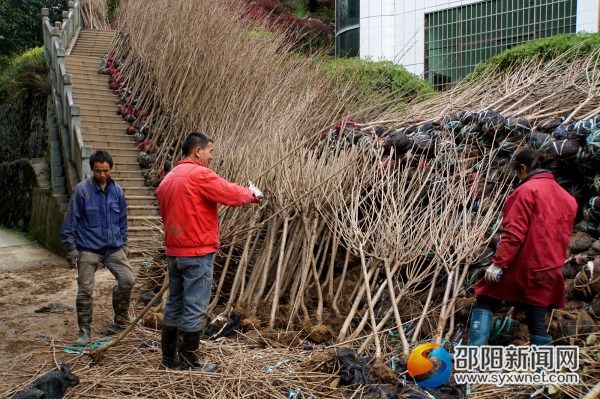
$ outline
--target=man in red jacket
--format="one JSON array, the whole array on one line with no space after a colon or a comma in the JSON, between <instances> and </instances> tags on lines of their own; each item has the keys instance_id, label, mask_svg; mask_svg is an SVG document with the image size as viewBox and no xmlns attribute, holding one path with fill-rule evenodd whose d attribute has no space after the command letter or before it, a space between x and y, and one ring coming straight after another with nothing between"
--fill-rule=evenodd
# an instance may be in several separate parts
<instances>
[{"instance_id":1,"label":"man in red jacket","mask_svg":"<svg viewBox=\"0 0 600 399\"><path fill-rule=\"evenodd\" d=\"M478 346L485 345L490 337L493 311L498 308L502 301L524 308L530 333L530 344L535 345L550 345L552 341L545 328L545 309L565 307L565 286L562 271L577 210L577 201L557 183L549 169L553 160L533 149L525 149L516 155L514 165L521 183L506 200L503 211L503 233L490 265L486 271L485 278L476 285L476 303L471 316L469 336L469 345Z\"/></svg>"},{"instance_id":2,"label":"man in red jacket","mask_svg":"<svg viewBox=\"0 0 600 399\"><path fill-rule=\"evenodd\" d=\"M235 207L260 202L263 193L254 187L248 188L226 181L208 167L213 159L214 142L207 134L194 132L188 135L182 143L182 151L185 157L165 177L156 191L164 227L166 254L168 258L169 286L169 296L165 307L161 339L162 347L162 365L168 368L176 367L178 352L180 365L185 368L201 368L196 352L199 346L200 334L211 295L214 253L219 249L220 241L219 225L217 209L218 204Z\"/></svg>"}]
</instances>

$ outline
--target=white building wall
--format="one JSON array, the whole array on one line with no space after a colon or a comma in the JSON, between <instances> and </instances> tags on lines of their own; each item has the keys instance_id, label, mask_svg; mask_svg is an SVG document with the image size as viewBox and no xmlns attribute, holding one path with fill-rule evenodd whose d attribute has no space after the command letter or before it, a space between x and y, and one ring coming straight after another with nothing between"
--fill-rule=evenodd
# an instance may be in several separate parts
<instances>
[{"instance_id":1,"label":"white building wall","mask_svg":"<svg viewBox=\"0 0 600 399\"><path fill-rule=\"evenodd\" d=\"M577 7L577 32L600 32L600 0L578 0Z\"/></svg>"},{"instance_id":2,"label":"white building wall","mask_svg":"<svg viewBox=\"0 0 600 399\"><path fill-rule=\"evenodd\" d=\"M376 60L388 60L405 66L407 70L418 75L424 75L424 22L425 14L446 9L480 2L482 0L360 0L360 57ZM600 32L600 0L577 0L577 32Z\"/></svg>"}]
</instances>

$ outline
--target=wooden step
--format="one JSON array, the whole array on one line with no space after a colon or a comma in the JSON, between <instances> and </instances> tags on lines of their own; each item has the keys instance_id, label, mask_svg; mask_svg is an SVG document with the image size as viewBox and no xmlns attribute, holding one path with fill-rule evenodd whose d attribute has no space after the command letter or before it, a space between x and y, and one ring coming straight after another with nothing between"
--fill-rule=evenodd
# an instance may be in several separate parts
<instances>
[{"instance_id":1,"label":"wooden step","mask_svg":"<svg viewBox=\"0 0 600 399\"><path fill-rule=\"evenodd\" d=\"M86 99L94 99L99 98L101 99L117 101L119 97L113 93L109 90L103 91L105 90L96 90L85 88L79 88L76 92L75 89L78 85L74 84L74 91L75 103L79 98Z\"/></svg>"},{"instance_id":2,"label":"wooden step","mask_svg":"<svg viewBox=\"0 0 600 399\"><path fill-rule=\"evenodd\" d=\"M95 148L103 148L108 150L112 149L127 148L133 148L137 149L135 141L129 136L125 134L123 136L125 137L121 138L122 137L111 139L113 138L105 139L100 137L87 135L86 136L84 132L85 138L85 142Z\"/></svg>"},{"instance_id":3,"label":"wooden step","mask_svg":"<svg viewBox=\"0 0 600 399\"><path fill-rule=\"evenodd\" d=\"M159 210L157 206L147 205L130 205L127 207L128 211L128 215L133 216L142 216L146 215L153 216L159 216Z\"/></svg>"},{"instance_id":4,"label":"wooden step","mask_svg":"<svg viewBox=\"0 0 600 399\"><path fill-rule=\"evenodd\" d=\"M99 99L85 98L80 98L76 103L81 106L85 105L88 106L96 106L104 108L114 107L115 113L119 106L120 105L115 103L119 100L119 97L115 95L111 92L114 98L103 98Z\"/></svg>"},{"instance_id":5,"label":"wooden step","mask_svg":"<svg viewBox=\"0 0 600 399\"><path fill-rule=\"evenodd\" d=\"M112 169L113 173L115 171L121 172L119 171L125 171L140 170L139 165L136 160L136 162L123 162L119 163L115 162ZM145 194L139 194L142 195L147 195Z\"/></svg>"},{"instance_id":6,"label":"wooden step","mask_svg":"<svg viewBox=\"0 0 600 399\"><path fill-rule=\"evenodd\" d=\"M129 195L138 196L144 196L151 195L152 191L147 187L137 187L133 188L129 187L123 187L124 192L126 197L131 196Z\"/></svg>"},{"instance_id":7,"label":"wooden step","mask_svg":"<svg viewBox=\"0 0 600 399\"><path fill-rule=\"evenodd\" d=\"M141 169L136 170L118 171L112 170L111 175L112 179L118 182L120 178L133 178L142 177L141 173Z\"/></svg>"},{"instance_id":8,"label":"wooden step","mask_svg":"<svg viewBox=\"0 0 600 399\"><path fill-rule=\"evenodd\" d=\"M132 146L131 148L114 148L110 151L109 152L113 158L113 160L116 156L120 156L124 157L129 156L133 156L137 161L137 157L140 152L138 149Z\"/></svg>"},{"instance_id":9,"label":"wooden step","mask_svg":"<svg viewBox=\"0 0 600 399\"><path fill-rule=\"evenodd\" d=\"M116 117L114 121L96 120L91 116L82 116L82 125L84 128L88 127L91 131L95 131L100 134L102 133L97 130L106 131L110 129L112 132L104 134L108 136L115 131L121 130L122 134L126 135L125 130L131 125L117 118Z\"/></svg>"},{"instance_id":10,"label":"wooden step","mask_svg":"<svg viewBox=\"0 0 600 399\"><path fill-rule=\"evenodd\" d=\"M160 216L152 216L148 215L150 216L128 216L128 226L144 227L148 227L153 225L157 225L161 223L162 223Z\"/></svg>"},{"instance_id":11,"label":"wooden step","mask_svg":"<svg viewBox=\"0 0 600 399\"><path fill-rule=\"evenodd\" d=\"M127 203L130 205L149 205L156 204L157 200L155 196L153 195L126 195Z\"/></svg>"},{"instance_id":12,"label":"wooden step","mask_svg":"<svg viewBox=\"0 0 600 399\"><path fill-rule=\"evenodd\" d=\"M128 236L138 236L149 233L156 232L156 228L149 226L145 225L133 224L128 224Z\"/></svg>"},{"instance_id":13,"label":"wooden step","mask_svg":"<svg viewBox=\"0 0 600 399\"><path fill-rule=\"evenodd\" d=\"M111 45L112 41L100 41L88 40L84 42L77 42L73 48L72 54L79 54L80 52L76 50L98 50L107 51Z\"/></svg>"}]
</instances>

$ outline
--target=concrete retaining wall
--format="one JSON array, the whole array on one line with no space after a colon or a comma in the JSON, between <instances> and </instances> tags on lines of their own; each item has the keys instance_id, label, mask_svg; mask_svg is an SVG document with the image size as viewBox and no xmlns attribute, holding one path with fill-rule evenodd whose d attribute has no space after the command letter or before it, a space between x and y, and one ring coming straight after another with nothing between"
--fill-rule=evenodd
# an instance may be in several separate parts
<instances>
[{"instance_id":1,"label":"concrete retaining wall","mask_svg":"<svg viewBox=\"0 0 600 399\"><path fill-rule=\"evenodd\" d=\"M29 224L29 232L31 236L58 254L64 253L64 249L59 241L61 227L64 219L64 213L61 205L53 195L51 188L42 188L38 187L33 189L32 193L31 216Z\"/></svg>"}]
</instances>

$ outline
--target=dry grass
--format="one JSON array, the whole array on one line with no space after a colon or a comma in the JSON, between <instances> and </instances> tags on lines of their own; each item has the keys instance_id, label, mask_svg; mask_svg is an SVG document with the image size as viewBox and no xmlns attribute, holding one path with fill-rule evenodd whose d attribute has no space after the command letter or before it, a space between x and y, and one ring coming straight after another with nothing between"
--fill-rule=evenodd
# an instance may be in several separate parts
<instances>
[{"instance_id":1,"label":"dry grass","mask_svg":"<svg viewBox=\"0 0 600 399\"><path fill-rule=\"evenodd\" d=\"M88 29L109 29L110 25L107 15L107 5L105 0L82 0L81 4L83 15L83 19L84 27Z\"/></svg>"},{"instance_id":2,"label":"dry grass","mask_svg":"<svg viewBox=\"0 0 600 399\"><path fill-rule=\"evenodd\" d=\"M282 35L253 35L253 27L240 19L237 3L226 1L152 1L131 0L124 4L121 27L109 56L121 61L122 96L148 115L138 118L137 125L150 127L149 138L160 145L155 169L180 159L180 141L193 129L213 134L217 144L216 172L229 180L244 184L250 179L265 191L266 199L260 206L221 209L222 249L217 258L215 295L208 310L225 314L234 308L259 326L289 331L315 331L333 335L338 345L356 345L362 353L389 359L391 351L385 337L393 330L400 338L393 350L406 356L413 344L425 340L441 341L455 335L457 300L465 295L465 280L470 267L490 239L512 175L501 170L498 179L490 179L496 150L481 148L475 157L460 149L452 137L443 132L433 153L419 154L415 149L396 163L384 160L376 145L346 146L343 140L322 140L340 117L350 114L363 122L358 129L381 125L388 129L437 120L461 110L497 109L505 116L524 116L533 121L550 116L568 114L570 119L581 119L600 112L600 74L598 53L573 62L565 55L545 64L532 62L510 71L493 71L425 101L415 100L401 113L379 114L377 99L360 99L350 86L343 90L322 69L317 59L294 54ZM226 384L203 387L217 393L250 376L244 375ZM576 389L580 392L590 387L587 379ZM486 203L472 212L475 201ZM159 389L176 389L170 382ZM163 379L144 384L163 384Z\"/></svg>"}]
</instances>

